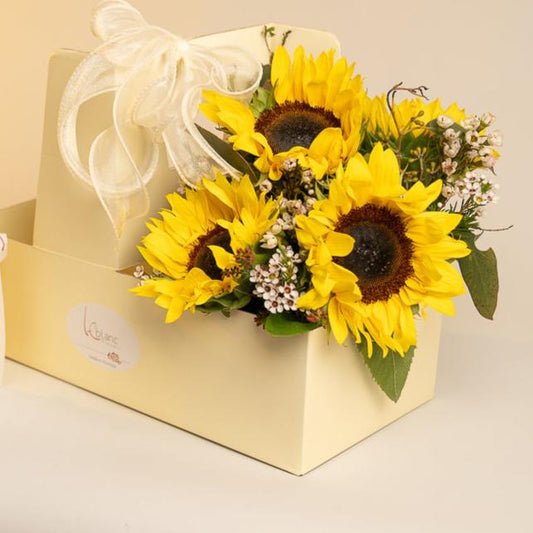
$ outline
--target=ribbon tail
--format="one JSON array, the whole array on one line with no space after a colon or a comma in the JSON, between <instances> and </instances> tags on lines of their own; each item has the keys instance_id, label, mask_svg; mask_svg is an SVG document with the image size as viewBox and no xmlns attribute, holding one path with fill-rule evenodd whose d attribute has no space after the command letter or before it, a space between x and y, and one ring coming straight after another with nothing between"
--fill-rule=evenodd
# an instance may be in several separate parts
<instances>
[{"instance_id":1,"label":"ribbon tail","mask_svg":"<svg viewBox=\"0 0 533 533\"><path fill-rule=\"evenodd\" d=\"M136 146L146 147L147 134L142 128L132 127L127 131L122 127L122 138L114 128L107 129L98 136L91 147L89 158L89 167L93 186L112 224L115 233L118 238L122 233L126 222L130 219L146 215L149 210L149 196L143 181L138 177L138 173L130 153L125 147L123 141L124 137L128 137L128 147ZM148 164L143 177L148 181L155 172L159 158L159 150L157 145L150 144L150 150L146 157Z\"/></svg>"},{"instance_id":2,"label":"ribbon tail","mask_svg":"<svg viewBox=\"0 0 533 533\"><path fill-rule=\"evenodd\" d=\"M213 170L213 166L209 158L198 147L192 140L182 123L176 120L167 127L162 135L168 158L171 164L176 170L181 181L191 187L195 187L195 184L205 176L209 176Z\"/></svg>"},{"instance_id":3,"label":"ribbon tail","mask_svg":"<svg viewBox=\"0 0 533 533\"><path fill-rule=\"evenodd\" d=\"M96 54L92 54L79 65L70 79L64 91L58 115L58 145L64 161L67 167L73 174L89 185L91 180L88 170L82 162L79 155L77 136L77 126L78 112L81 106L86 102L101 94L115 91L119 85L120 81L107 61Z\"/></svg>"},{"instance_id":4,"label":"ribbon tail","mask_svg":"<svg viewBox=\"0 0 533 533\"><path fill-rule=\"evenodd\" d=\"M201 89L197 87L188 91L184 96L182 102L182 115L175 119L165 131L163 137L168 154L180 177L184 182L192 186L205 176L214 175L213 171L217 170L238 178L242 175L213 149L200 133L194 122L194 116L187 110L199 108Z\"/></svg>"},{"instance_id":5,"label":"ribbon tail","mask_svg":"<svg viewBox=\"0 0 533 533\"><path fill-rule=\"evenodd\" d=\"M92 144L89 159L89 167L92 184L113 226L116 236L120 238L126 222L130 219L146 215L149 211L150 201L146 186L154 176L158 165L160 148L153 138L157 123L157 118L153 124L148 121L150 114L143 111L143 107L139 102L139 94L144 94L142 101L151 111L157 117L158 102L165 99L164 94L173 87L173 80L157 62L148 58L138 64L129 77L116 92L113 108L113 126L101 133ZM168 43L163 36L157 46L167 51Z\"/></svg>"}]
</instances>

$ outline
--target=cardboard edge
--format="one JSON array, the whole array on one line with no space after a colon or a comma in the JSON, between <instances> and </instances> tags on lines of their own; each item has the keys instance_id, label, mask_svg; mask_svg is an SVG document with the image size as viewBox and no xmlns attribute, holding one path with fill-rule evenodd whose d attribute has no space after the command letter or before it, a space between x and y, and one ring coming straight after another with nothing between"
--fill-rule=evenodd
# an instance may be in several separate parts
<instances>
[{"instance_id":1,"label":"cardboard edge","mask_svg":"<svg viewBox=\"0 0 533 533\"><path fill-rule=\"evenodd\" d=\"M273 22L268 22L264 24L253 24L230 29L223 32L220 32L208 34L200 34L188 40L192 41L203 40L210 37L222 34L230 34L242 30L250 30L261 29L267 27L272 27L284 31L288 29L299 31L310 32L326 35L335 43L334 47L340 52L341 48L340 42L337 36L332 32L315 28L311 28L283 23ZM279 38L279 35L275 36Z\"/></svg>"},{"instance_id":2,"label":"cardboard edge","mask_svg":"<svg viewBox=\"0 0 533 533\"><path fill-rule=\"evenodd\" d=\"M8 238L25 244L32 245L33 241L35 213L36 207L36 199L23 202L6 207L0 209L0 231L6 233Z\"/></svg>"}]
</instances>

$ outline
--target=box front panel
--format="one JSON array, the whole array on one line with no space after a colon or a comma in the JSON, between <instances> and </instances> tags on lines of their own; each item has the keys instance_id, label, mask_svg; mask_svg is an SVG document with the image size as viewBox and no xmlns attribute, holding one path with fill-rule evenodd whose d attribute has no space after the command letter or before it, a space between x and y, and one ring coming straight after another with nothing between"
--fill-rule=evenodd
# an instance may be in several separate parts
<instances>
[{"instance_id":1,"label":"box front panel","mask_svg":"<svg viewBox=\"0 0 533 533\"><path fill-rule=\"evenodd\" d=\"M362 355L351 341L340 347L332 337L329 345L322 335L311 334L310 339L307 378L302 471L308 471L404 415L433 397L435 384L441 324L441 316L434 312L429 312L427 321L417 320L418 343L405 386L397 403L390 400L374 381L364 362Z\"/></svg>"},{"instance_id":2,"label":"box front panel","mask_svg":"<svg viewBox=\"0 0 533 533\"><path fill-rule=\"evenodd\" d=\"M150 300L139 298L128 292L136 280L107 269L46 252L12 241L9 259L1 266L5 289L8 340L7 355L13 359L147 414L289 471L296 471L301 461L301 454L306 354L306 338L274 339L255 326L251 315L237 313L229 320L222 316L186 315L175 324L165 325L163 311Z\"/></svg>"}]
</instances>

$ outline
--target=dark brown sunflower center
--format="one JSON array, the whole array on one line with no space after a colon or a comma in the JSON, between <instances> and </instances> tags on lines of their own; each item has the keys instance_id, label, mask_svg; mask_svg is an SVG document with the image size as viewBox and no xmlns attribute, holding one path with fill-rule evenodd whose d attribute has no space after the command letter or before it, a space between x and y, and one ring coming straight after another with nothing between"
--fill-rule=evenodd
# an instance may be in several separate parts
<instances>
[{"instance_id":1,"label":"dark brown sunflower center","mask_svg":"<svg viewBox=\"0 0 533 533\"><path fill-rule=\"evenodd\" d=\"M256 122L255 130L265 136L274 153L285 152L296 146L308 148L319 133L328 127L340 127L340 122L332 112L300 102L287 102L262 113Z\"/></svg>"},{"instance_id":2,"label":"dark brown sunflower center","mask_svg":"<svg viewBox=\"0 0 533 533\"><path fill-rule=\"evenodd\" d=\"M231 253L231 248L230 244L231 238L227 230L218 226L215 229L199 238L190 256L188 267L189 270L196 267L204 271L211 279L222 280L222 270L218 267L211 251L207 246L214 245L219 246Z\"/></svg>"},{"instance_id":3,"label":"dark brown sunflower center","mask_svg":"<svg viewBox=\"0 0 533 533\"><path fill-rule=\"evenodd\" d=\"M340 219L335 230L351 235L355 240L354 248L348 256L335 258L336 263L351 271L358 277L364 303L387 300L404 286L406 281L414 272L411 262L413 251L413 242L405 235L405 225L399 217L386 208L368 204L362 207L354 209Z\"/></svg>"}]
</instances>

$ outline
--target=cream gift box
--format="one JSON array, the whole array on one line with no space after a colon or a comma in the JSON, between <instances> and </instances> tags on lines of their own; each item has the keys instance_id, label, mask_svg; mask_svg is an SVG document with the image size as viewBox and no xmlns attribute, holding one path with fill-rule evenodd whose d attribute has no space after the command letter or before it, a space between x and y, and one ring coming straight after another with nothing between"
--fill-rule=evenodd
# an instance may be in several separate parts
<instances>
[{"instance_id":1,"label":"cream gift box","mask_svg":"<svg viewBox=\"0 0 533 533\"><path fill-rule=\"evenodd\" d=\"M187 315L171 326L163 324L163 312L150 301L134 297L129 291L136 280L114 269L135 263L134 245L140 236L142 224L116 241L103 212L91 192L69 176L61 166L55 138L55 115L64 83L81 55L73 52L56 53L51 63L42 164L36 211L34 201L0 211L0 229L10 236L10 253L2 267L5 296L8 357L164 421L295 474L302 475L433 397L441 319L432 315L428 323L419 322L419 344L408 379L400 400L394 404L381 392L353 347L329 344L322 329L293 338L273 338L253 324L252 316L238 311L229 320L221 316ZM172 188L170 175L164 167L161 189L151 197L155 210L163 204L164 187ZM260 27L227 34L233 39L244 43L246 35L260 36ZM84 110L98 121L97 110ZM227 37L213 36L204 39L223 39Z\"/></svg>"}]
</instances>

